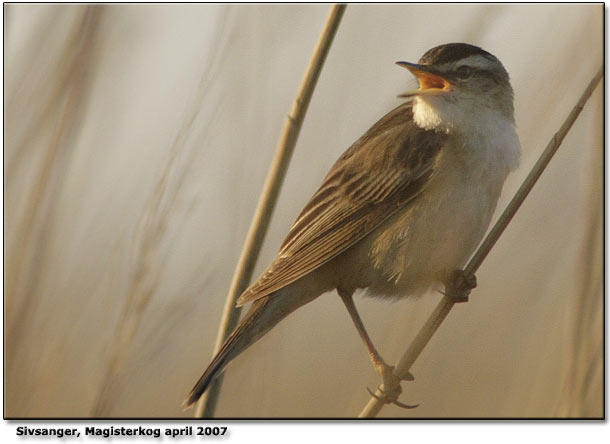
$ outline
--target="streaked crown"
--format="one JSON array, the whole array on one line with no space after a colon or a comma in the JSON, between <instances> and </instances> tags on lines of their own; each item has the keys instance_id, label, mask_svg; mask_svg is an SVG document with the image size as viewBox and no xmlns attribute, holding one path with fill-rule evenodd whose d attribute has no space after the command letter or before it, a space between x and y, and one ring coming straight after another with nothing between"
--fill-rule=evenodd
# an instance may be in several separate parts
<instances>
[{"instance_id":1,"label":"streaked crown","mask_svg":"<svg viewBox=\"0 0 610 444\"><path fill-rule=\"evenodd\" d=\"M427 51L419 60L419 64L428 67L453 83L457 89L464 95L473 94L477 96L483 101L487 98L488 103L493 103L498 109L502 109L507 117L513 119L513 93L508 73L499 59L492 54L475 45L463 43L450 43L435 47Z\"/></svg>"}]
</instances>

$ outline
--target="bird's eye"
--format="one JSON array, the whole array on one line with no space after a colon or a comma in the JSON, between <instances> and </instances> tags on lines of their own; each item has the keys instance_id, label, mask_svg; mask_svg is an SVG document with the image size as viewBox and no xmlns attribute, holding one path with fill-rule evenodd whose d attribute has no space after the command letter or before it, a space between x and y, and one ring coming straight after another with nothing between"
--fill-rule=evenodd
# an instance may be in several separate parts
<instances>
[{"instance_id":1,"label":"bird's eye","mask_svg":"<svg viewBox=\"0 0 610 444\"><path fill-rule=\"evenodd\" d=\"M469 78L472 74L472 68L464 65L457 68L456 73L457 77L461 79L465 79Z\"/></svg>"}]
</instances>

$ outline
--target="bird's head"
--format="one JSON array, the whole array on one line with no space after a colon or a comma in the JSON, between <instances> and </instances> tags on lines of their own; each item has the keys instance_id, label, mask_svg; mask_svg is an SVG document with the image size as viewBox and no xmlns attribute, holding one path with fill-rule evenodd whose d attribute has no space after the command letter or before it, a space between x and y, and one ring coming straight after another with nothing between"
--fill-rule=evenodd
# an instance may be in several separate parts
<instances>
[{"instance_id":1,"label":"bird's head","mask_svg":"<svg viewBox=\"0 0 610 444\"><path fill-rule=\"evenodd\" d=\"M508 74L499 60L493 55L476 46L463 43L452 43L435 47L426 52L417 63L397 62L397 64L408 69L418 78L420 88L398 96L413 98L416 122L423 127L431 129L448 129L463 126L465 119L470 121L487 113L496 113L505 118L513 121L513 93Z\"/></svg>"}]
</instances>

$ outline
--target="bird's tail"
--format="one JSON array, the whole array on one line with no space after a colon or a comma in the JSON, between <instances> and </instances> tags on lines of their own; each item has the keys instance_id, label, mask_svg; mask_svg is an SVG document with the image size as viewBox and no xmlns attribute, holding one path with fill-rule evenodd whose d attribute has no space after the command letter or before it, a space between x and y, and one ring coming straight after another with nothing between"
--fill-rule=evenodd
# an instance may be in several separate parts
<instances>
[{"instance_id":1,"label":"bird's tail","mask_svg":"<svg viewBox=\"0 0 610 444\"><path fill-rule=\"evenodd\" d=\"M186 409L196 403L214 379L226 366L230 361L255 342L272 328L281 320L297 308L313 299L319 294L302 294L298 291L287 291L283 289L255 301L249 311L229 337L215 356L186 399L183 404Z\"/></svg>"},{"instance_id":2,"label":"bird's tail","mask_svg":"<svg viewBox=\"0 0 610 444\"><path fill-rule=\"evenodd\" d=\"M265 298L255 302L244 319L238 325L222 346L193 388L184 403L185 408L189 407L196 403L214 379L226 366L229 362L259 338L262 334L256 336L256 327L257 321L262 315L270 298Z\"/></svg>"}]
</instances>

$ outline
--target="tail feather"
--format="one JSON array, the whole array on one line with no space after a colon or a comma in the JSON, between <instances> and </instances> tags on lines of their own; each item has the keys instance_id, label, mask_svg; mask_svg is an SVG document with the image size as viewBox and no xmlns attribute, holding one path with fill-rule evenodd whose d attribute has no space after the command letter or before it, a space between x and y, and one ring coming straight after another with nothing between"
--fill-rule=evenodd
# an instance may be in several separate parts
<instances>
[{"instance_id":1,"label":"tail feather","mask_svg":"<svg viewBox=\"0 0 610 444\"><path fill-rule=\"evenodd\" d=\"M268 297L255 303L244 318L225 342L221 348L193 388L183 404L186 409L196 403L206 390L211 382L215 379L231 360L259 338L267 329L259 333L260 328L253 328L253 325L263 312L268 301Z\"/></svg>"},{"instance_id":2,"label":"tail feather","mask_svg":"<svg viewBox=\"0 0 610 444\"><path fill-rule=\"evenodd\" d=\"M229 362L264 335L278 323L296 309L317 297L329 289L316 279L302 283L289 286L254 301L249 311L223 345L190 393L184 403L185 408L195 404L218 374L220 374Z\"/></svg>"},{"instance_id":3,"label":"tail feather","mask_svg":"<svg viewBox=\"0 0 610 444\"><path fill-rule=\"evenodd\" d=\"M197 382L186 399L183 404L184 408L189 408L199 400L210 384L225 366L226 357L220 355L220 352L213 360Z\"/></svg>"}]
</instances>

